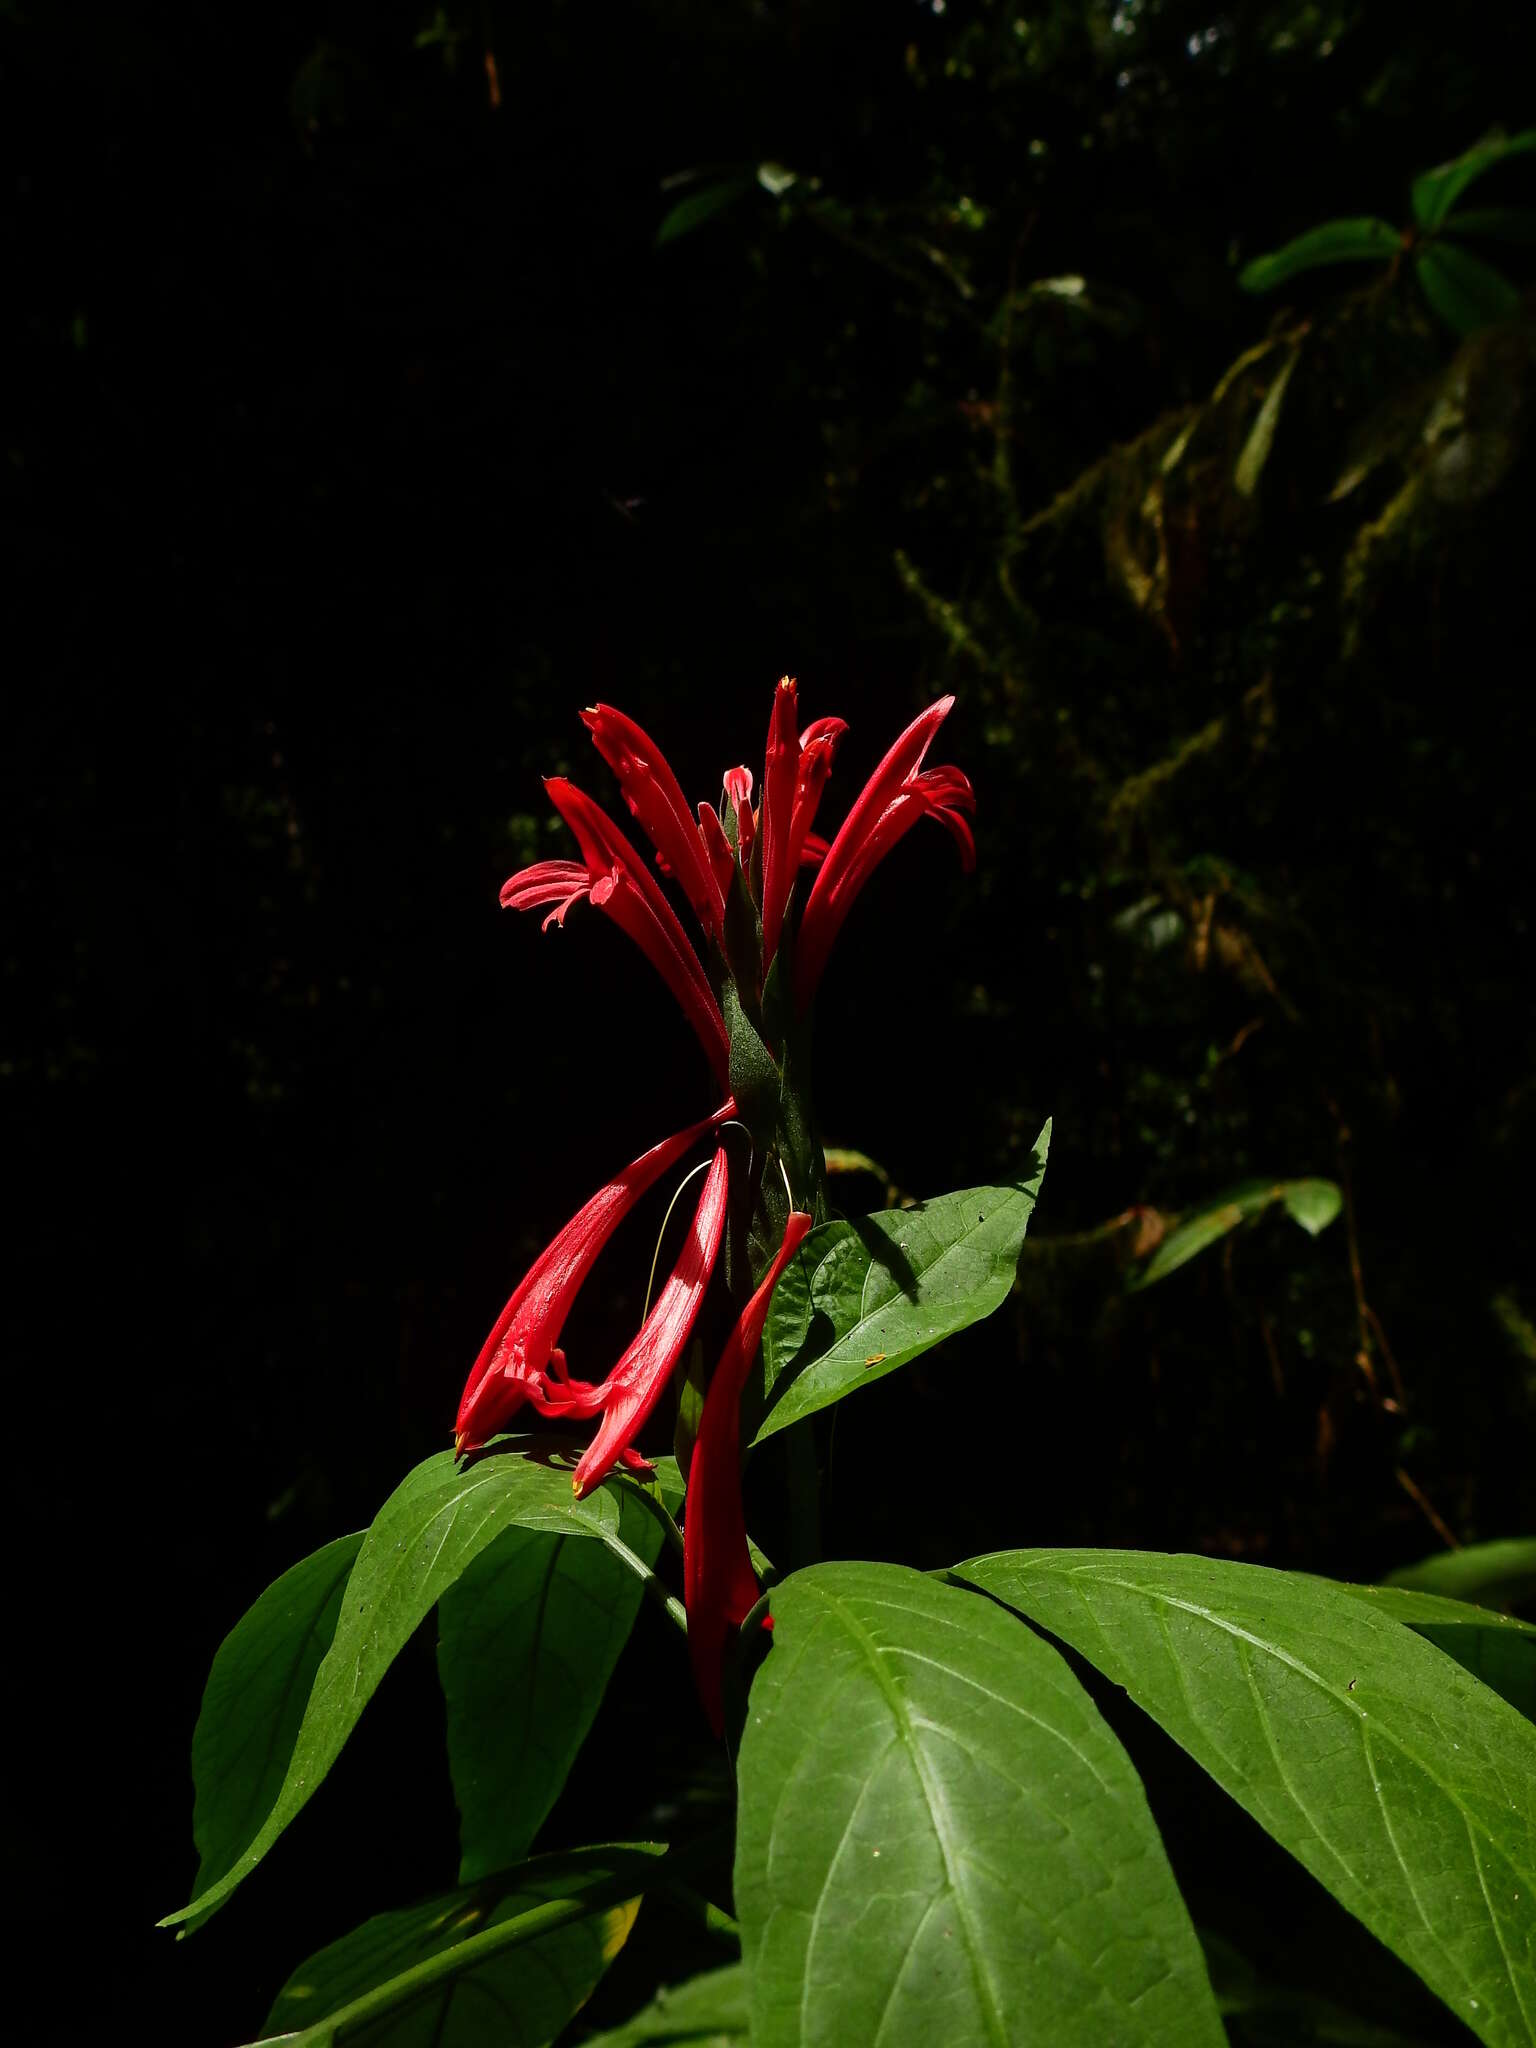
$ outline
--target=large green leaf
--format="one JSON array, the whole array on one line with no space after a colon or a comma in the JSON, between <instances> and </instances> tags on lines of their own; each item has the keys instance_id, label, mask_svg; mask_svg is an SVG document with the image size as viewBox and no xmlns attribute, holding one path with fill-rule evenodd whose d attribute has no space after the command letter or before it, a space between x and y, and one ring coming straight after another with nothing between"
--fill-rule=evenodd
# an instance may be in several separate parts
<instances>
[{"instance_id":1,"label":"large green leaf","mask_svg":"<svg viewBox=\"0 0 1536 2048\"><path fill-rule=\"evenodd\" d=\"M1504 159L1536 150L1536 129L1530 129L1510 138L1501 138L1478 146L1445 164L1422 174L1414 180L1411 190L1412 207L1418 224L1425 229L1435 229L1445 222L1458 197L1476 179Z\"/></svg>"},{"instance_id":2,"label":"large green leaf","mask_svg":"<svg viewBox=\"0 0 1536 2048\"><path fill-rule=\"evenodd\" d=\"M213 1659L192 1741L192 1767L196 1797L192 1831L201 1863L194 1884L194 1902L233 1866L276 1800L317 1670L333 1638L345 1584L364 1538L361 1532L336 1539L289 1569L264 1592L225 1639Z\"/></svg>"},{"instance_id":3,"label":"large green leaf","mask_svg":"<svg viewBox=\"0 0 1536 2048\"><path fill-rule=\"evenodd\" d=\"M831 1563L792 1575L772 1590L773 1646L752 1685L740 1754L735 1896L751 1987L753 2048L880 2043L882 2047L1101 2048L1104 2043L1222 2044L1224 2038L1199 1949L1134 1768L1061 1656L992 1603L902 1567Z\"/></svg>"},{"instance_id":4,"label":"large green leaf","mask_svg":"<svg viewBox=\"0 0 1536 2048\"><path fill-rule=\"evenodd\" d=\"M1490 1607L1507 1608L1536 1598L1536 1537L1501 1539L1441 1552L1390 1574L1387 1583Z\"/></svg>"},{"instance_id":5,"label":"large green leaf","mask_svg":"<svg viewBox=\"0 0 1536 2048\"><path fill-rule=\"evenodd\" d=\"M629 1481L615 1479L579 1503L572 1498L570 1462L556 1442L542 1439L503 1439L477 1460L460 1467L448 1451L422 1462L396 1489L367 1532L346 1586L334 1639L318 1670L276 1798L260 1827L224 1874L191 1904L166 1917L163 1926L205 1916L255 1867L326 1776L386 1670L443 1593L509 1526L602 1539L643 1579L652 1576L644 1560L629 1549L620 1532L621 1501Z\"/></svg>"},{"instance_id":6,"label":"large green leaf","mask_svg":"<svg viewBox=\"0 0 1536 2048\"><path fill-rule=\"evenodd\" d=\"M671 2044L671 2048L746 2048L749 2030L749 1999L747 1975L741 1964L733 1964L660 1991L654 2000L622 2025L587 2039L581 2048L648 2048L648 2044Z\"/></svg>"},{"instance_id":7,"label":"large green leaf","mask_svg":"<svg viewBox=\"0 0 1536 2048\"><path fill-rule=\"evenodd\" d=\"M1298 1225L1315 1237L1338 1215L1343 1201L1336 1183L1323 1179L1307 1178L1281 1181L1251 1180L1238 1184L1181 1217L1147 1261L1127 1282L1133 1291L1162 1280L1240 1226L1277 1202Z\"/></svg>"},{"instance_id":8,"label":"large green leaf","mask_svg":"<svg viewBox=\"0 0 1536 2048\"><path fill-rule=\"evenodd\" d=\"M1521 300L1516 286L1491 264L1452 243L1439 239L1421 249L1414 262L1420 285L1431 307L1459 334L1467 335L1514 314Z\"/></svg>"},{"instance_id":9,"label":"large green leaf","mask_svg":"<svg viewBox=\"0 0 1536 2048\"><path fill-rule=\"evenodd\" d=\"M968 1562L955 1573L1052 1631L1121 1686L1333 1894L1415 1970L1481 2038L1493 2044L1529 2044L1536 2015L1536 1727L1401 1622L1374 1610L1358 1589L1223 1560L1115 1551L1009 1552Z\"/></svg>"},{"instance_id":10,"label":"large green leaf","mask_svg":"<svg viewBox=\"0 0 1536 2048\"><path fill-rule=\"evenodd\" d=\"M641 1581L605 1544L515 1528L506 1531L474 1561L439 1601L438 1665L446 1701L449 1762L461 1818L460 1884L470 1884L521 1859L557 1797L589 1729L634 1622L642 1595ZM621 1501L619 1533L632 1551L653 1566L663 1538L656 1522L632 1496Z\"/></svg>"},{"instance_id":11,"label":"large green leaf","mask_svg":"<svg viewBox=\"0 0 1536 2048\"><path fill-rule=\"evenodd\" d=\"M301 1964L281 1990L266 2020L262 2040L277 2036L308 2048L540 2048L546 2048L585 2002L633 1925L641 1895L658 1870L659 1848L643 1847L584 1850L541 1859L403 1910L380 1914Z\"/></svg>"},{"instance_id":12,"label":"large green leaf","mask_svg":"<svg viewBox=\"0 0 1536 2048\"><path fill-rule=\"evenodd\" d=\"M754 1437L762 1439L897 1369L952 1334L989 1315L1005 1300L1013 1284L1025 1233L1043 1179L1051 1129L1048 1122L1037 1141L1030 1177L1010 1186L976 1188L951 1193L907 1210L884 1210L854 1221L839 1220L813 1231L778 1283L764 1334L762 1398L766 1413Z\"/></svg>"},{"instance_id":13,"label":"large green leaf","mask_svg":"<svg viewBox=\"0 0 1536 2048\"><path fill-rule=\"evenodd\" d=\"M1536 1626L1487 1608L1396 1585L1353 1585L1346 1588L1381 1613L1414 1629L1489 1686L1528 1718L1536 1719Z\"/></svg>"},{"instance_id":14,"label":"large green leaf","mask_svg":"<svg viewBox=\"0 0 1536 2048\"><path fill-rule=\"evenodd\" d=\"M1239 273L1238 284L1249 292L1266 292L1311 269L1340 262L1387 261L1400 252L1404 242L1401 232L1386 221L1371 216L1334 219L1300 235L1279 249L1251 260Z\"/></svg>"}]
</instances>

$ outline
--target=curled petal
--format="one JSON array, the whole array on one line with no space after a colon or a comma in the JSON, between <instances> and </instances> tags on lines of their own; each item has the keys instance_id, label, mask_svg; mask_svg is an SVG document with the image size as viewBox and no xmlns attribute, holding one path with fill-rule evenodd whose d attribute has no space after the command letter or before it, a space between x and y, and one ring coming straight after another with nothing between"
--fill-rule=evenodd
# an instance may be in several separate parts
<instances>
[{"instance_id":1,"label":"curled petal","mask_svg":"<svg viewBox=\"0 0 1536 2048\"><path fill-rule=\"evenodd\" d=\"M956 813L976 807L969 781L956 769L946 767L921 773L928 746L955 701L948 695L927 708L898 738L862 790L826 854L809 895L797 942L795 985L798 1005L803 1010L812 999L833 942L856 897L876 865L923 815L936 815L956 837L964 857L975 858L971 830Z\"/></svg>"},{"instance_id":2,"label":"curled petal","mask_svg":"<svg viewBox=\"0 0 1536 2048\"><path fill-rule=\"evenodd\" d=\"M709 1384L688 1474L684 1539L684 1571L689 1650L699 1694L714 1733L721 1734L723 1725L721 1660L728 1629L739 1625L759 1597L747 1542L740 1482L740 1401L777 1281L812 1225L811 1215L791 1212L780 1251L737 1322Z\"/></svg>"},{"instance_id":3,"label":"curled petal","mask_svg":"<svg viewBox=\"0 0 1536 2048\"><path fill-rule=\"evenodd\" d=\"M824 860L829 850L829 843L823 836L813 833L807 833L800 855L800 865L813 867L819 866Z\"/></svg>"},{"instance_id":4,"label":"curled petal","mask_svg":"<svg viewBox=\"0 0 1536 2048\"><path fill-rule=\"evenodd\" d=\"M649 1150L596 1192L540 1254L502 1310L485 1341L465 1385L456 1420L456 1450L477 1449L509 1422L525 1401L542 1395L547 1371L557 1386L570 1384L564 1354L556 1348L567 1315L596 1258L623 1219L660 1176L677 1163L704 1132L736 1115L734 1101L728 1099L715 1113Z\"/></svg>"},{"instance_id":5,"label":"curled petal","mask_svg":"<svg viewBox=\"0 0 1536 2048\"><path fill-rule=\"evenodd\" d=\"M622 928L641 948L672 991L704 1047L719 1085L725 1087L729 1048L728 1037L714 992L679 920L652 875L599 805L564 778L547 778L545 786L560 813L577 837L586 865L592 902Z\"/></svg>"},{"instance_id":6,"label":"curled petal","mask_svg":"<svg viewBox=\"0 0 1536 2048\"><path fill-rule=\"evenodd\" d=\"M604 1405L600 1427L576 1466L572 1484L578 1499L601 1482L641 1430L686 1345L718 1256L726 1216L728 1177L725 1149L716 1150L684 1249L641 1329L605 1382L590 1390L590 1398Z\"/></svg>"},{"instance_id":7,"label":"curled petal","mask_svg":"<svg viewBox=\"0 0 1536 2048\"><path fill-rule=\"evenodd\" d=\"M787 675L777 684L770 721L760 815L761 866L762 959L765 969L774 956L798 863L793 844L793 825L802 760L798 736L796 683Z\"/></svg>"},{"instance_id":8,"label":"curled petal","mask_svg":"<svg viewBox=\"0 0 1536 2048\"><path fill-rule=\"evenodd\" d=\"M542 930L554 921L563 927L565 917L572 905L586 897L590 887L588 871L582 864L563 860L550 860L531 865L509 879L500 892L501 907L525 910L552 904L556 906L543 921Z\"/></svg>"},{"instance_id":9,"label":"curled petal","mask_svg":"<svg viewBox=\"0 0 1536 2048\"><path fill-rule=\"evenodd\" d=\"M610 706L600 704L580 713L600 753L618 778L625 803L650 838L667 871L674 875L689 899L707 936L718 937L721 930L722 900L706 858L704 844L673 771L656 743L632 720Z\"/></svg>"}]
</instances>

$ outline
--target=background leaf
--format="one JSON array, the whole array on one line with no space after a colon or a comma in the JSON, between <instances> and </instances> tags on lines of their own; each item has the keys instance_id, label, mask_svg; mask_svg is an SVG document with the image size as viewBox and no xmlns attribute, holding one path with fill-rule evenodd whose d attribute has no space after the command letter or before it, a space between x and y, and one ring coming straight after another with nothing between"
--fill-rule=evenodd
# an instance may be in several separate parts
<instances>
[{"instance_id":1,"label":"background leaf","mask_svg":"<svg viewBox=\"0 0 1536 2048\"><path fill-rule=\"evenodd\" d=\"M1486 2042L1529 2043L1536 2003L1536 1728L1401 1623L1373 1611L1359 1590L1225 1560L1116 1551L1004 1552L957 1567L957 1576L1003 1600L1065 1641L1132 1696L1183 1748Z\"/></svg>"},{"instance_id":2,"label":"background leaf","mask_svg":"<svg viewBox=\"0 0 1536 2048\"><path fill-rule=\"evenodd\" d=\"M1291 1218L1314 1237L1338 1215L1343 1200L1335 1182L1313 1178L1288 1181L1247 1180L1181 1217L1160 1243L1145 1265L1131 1275L1128 1284L1133 1291L1155 1284L1274 1203L1280 1203Z\"/></svg>"},{"instance_id":3,"label":"background leaf","mask_svg":"<svg viewBox=\"0 0 1536 2048\"><path fill-rule=\"evenodd\" d=\"M1529 1719L1536 1719L1536 1626L1490 1609L1396 1585L1376 1586L1347 1586L1375 1610L1414 1629L1491 1688Z\"/></svg>"},{"instance_id":4,"label":"background leaf","mask_svg":"<svg viewBox=\"0 0 1536 2048\"><path fill-rule=\"evenodd\" d=\"M1334 219L1300 235L1277 250L1253 259L1239 272L1238 282L1243 289L1252 292L1268 292L1295 276L1321 266L1343 262L1389 260L1400 252L1404 243L1400 231L1384 220L1370 216Z\"/></svg>"},{"instance_id":5,"label":"background leaf","mask_svg":"<svg viewBox=\"0 0 1536 2048\"><path fill-rule=\"evenodd\" d=\"M1023 1240L1044 1175L1051 1127L1048 1122L1036 1142L1031 1176L1013 1186L964 1189L905 1210L889 1210L825 1225L812 1233L776 1287L763 1340L763 1397L766 1414L752 1439L758 1441L897 1369L952 1334L990 1315L1011 1291Z\"/></svg>"},{"instance_id":6,"label":"background leaf","mask_svg":"<svg viewBox=\"0 0 1536 2048\"><path fill-rule=\"evenodd\" d=\"M1295 348L1290 352L1269 386L1244 445L1234 472L1234 487L1244 497L1253 497L1272 446L1287 386L1300 357L1300 348Z\"/></svg>"},{"instance_id":7,"label":"background leaf","mask_svg":"<svg viewBox=\"0 0 1536 2048\"><path fill-rule=\"evenodd\" d=\"M753 188L753 180L743 175L728 179L715 181L696 189L670 208L658 227L655 240L658 247L675 240L703 225Z\"/></svg>"},{"instance_id":8,"label":"background leaf","mask_svg":"<svg viewBox=\"0 0 1536 2048\"><path fill-rule=\"evenodd\" d=\"M556 1439L506 1439L464 1467L447 1451L420 1463L392 1494L366 1534L345 1589L334 1640L319 1666L276 1799L252 1839L216 1883L161 1924L172 1925L221 1905L308 1801L333 1764L387 1668L444 1592L505 1529L513 1526L602 1539L642 1577L650 1576L646 1562L629 1550L620 1534L621 1501L627 1481L613 1481L578 1503L571 1493L570 1465Z\"/></svg>"},{"instance_id":9,"label":"background leaf","mask_svg":"<svg viewBox=\"0 0 1536 2048\"><path fill-rule=\"evenodd\" d=\"M622 2025L587 2039L582 2048L642 2048L642 2044L666 2043L682 2048L746 2048L749 2028L749 1999L747 1974L741 1964L733 1964L660 1991L654 2000Z\"/></svg>"},{"instance_id":10,"label":"background leaf","mask_svg":"<svg viewBox=\"0 0 1536 2048\"><path fill-rule=\"evenodd\" d=\"M192 1741L192 1769L196 1792L192 1834L201 1859L193 1890L194 1902L231 1868L276 1800L316 1673L334 1635L344 1587L364 1538L361 1532L339 1538L297 1563L267 1588L225 1639L213 1659Z\"/></svg>"},{"instance_id":11,"label":"background leaf","mask_svg":"<svg viewBox=\"0 0 1536 2048\"><path fill-rule=\"evenodd\" d=\"M880 2042L883 2048L1023 2044L1223 2043L1224 2038L1199 1950L1134 1768L1059 1654L992 1604L901 1567L859 1563L815 1566L773 1589L774 1644L752 1686L740 1754L735 1898L751 1982L753 2048Z\"/></svg>"},{"instance_id":12,"label":"background leaf","mask_svg":"<svg viewBox=\"0 0 1536 2048\"><path fill-rule=\"evenodd\" d=\"M1418 252L1414 263L1421 287L1431 307L1459 334L1466 335L1510 316L1519 308L1519 293L1516 287L1489 263L1452 243L1440 239Z\"/></svg>"},{"instance_id":13,"label":"background leaf","mask_svg":"<svg viewBox=\"0 0 1536 2048\"><path fill-rule=\"evenodd\" d=\"M1457 211L1444 222L1443 231L1446 235L1484 237L1492 240L1518 245L1536 244L1536 209L1516 208L1484 208Z\"/></svg>"},{"instance_id":14,"label":"background leaf","mask_svg":"<svg viewBox=\"0 0 1536 2048\"><path fill-rule=\"evenodd\" d=\"M262 2039L276 2035L317 2048L546 2048L586 2000L632 1928L641 1895L658 1868L659 1848L588 1849L541 1859L405 1909L378 1915L305 1961L283 1986L267 2018Z\"/></svg>"},{"instance_id":15,"label":"background leaf","mask_svg":"<svg viewBox=\"0 0 1536 2048\"><path fill-rule=\"evenodd\" d=\"M633 1571L605 1545L583 1537L555 1536L515 1528L506 1531L474 1561L439 1601L438 1667L447 1706L448 1755L461 1822L460 1884L471 1884L523 1857L559 1794L596 1713L639 1608L643 1586ZM620 1502L620 1534L634 1553L653 1566L663 1538L658 1524L632 1496Z\"/></svg>"},{"instance_id":16,"label":"background leaf","mask_svg":"<svg viewBox=\"0 0 1536 2048\"><path fill-rule=\"evenodd\" d=\"M1475 180L1504 159L1526 153L1536 147L1536 128L1477 146L1445 164L1422 174L1414 180L1411 190L1411 201L1416 222L1425 229L1435 229L1443 223L1459 195Z\"/></svg>"},{"instance_id":17,"label":"background leaf","mask_svg":"<svg viewBox=\"0 0 1536 2048\"><path fill-rule=\"evenodd\" d=\"M1439 1553L1389 1574L1387 1583L1490 1607L1507 1608L1536 1599L1536 1538L1500 1539Z\"/></svg>"}]
</instances>

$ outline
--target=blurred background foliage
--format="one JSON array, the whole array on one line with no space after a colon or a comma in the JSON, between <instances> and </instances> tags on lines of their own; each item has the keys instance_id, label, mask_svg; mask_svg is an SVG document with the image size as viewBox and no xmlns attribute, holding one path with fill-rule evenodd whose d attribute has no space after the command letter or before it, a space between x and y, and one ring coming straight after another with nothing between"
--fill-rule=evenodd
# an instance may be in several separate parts
<instances>
[{"instance_id":1,"label":"blurred background foliage","mask_svg":"<svg viewBox=\"0 0 1536 2048\"><path fill-rule=\"evenodd\" d=\"M817 1075L828 1142L873 1154L899 1194L1011 1177L1050 1113L1053 1158L1018 1294L1001 1319L853 1404L820 1439L832 1548L930 1565L1001 1543L1131 1542L1372 1577L1438 1546L1528 1524L1536 1383L1526 1167L1532 1135L1529 566L1536 359L1530 248L1493 250L1511 298L1460 334L1395 257L1241 290L1242 266L1328 218L1408 223L1414 176L1530 119L1521 11L1496 1L1214 7L1189 0L775 4L272 5L167 23L19 1L0 12L12 338L5 488L13 589L3 1087L22 1209L8 1353L23 1405L21 1503L78 1599L39 1584L26 1614L67 1675L48 1711L87 1792L117 1803L139 1847L124 1916L169 1908L191 1870L184 1749L211 1649L258 1588L302 1551L367 1519L406 1464L442 1442L466 1364L522 1264L603 1173L697 1111L704 1086L688 1036L599 919L548 937L495 914L503 875L559 844L537 777L561 770L610 795L574 710L603 696L651 727L695 798L761 747L773 679L796 672L805 709L853 720L830 810L925 697L959 693L940 751L976 780L980 869L962 884L938 835L908 841L847 929L822 999ZM378 1891L336 1923L420 1889L453 1861L436 1750L383 1816L358 1788L432 1708L427 1666L334 1792ZM249 1927L131 1956L166 2022L229 1969L281 1972L304 1938L266 1954L259 1898L324 1936L326 1820L312 1819L310 1869L255 1879ZM579 1350L629 1333L652 1249L642 1226L571 1333ZM1475 188L1485 209L1533 204L1536 156L1510 157ZM117 1742L103 1753L93 1673L123 1671ZM46 1785L28 1838L66 1862ZM849 1208L883 1200L879 1179L847 1177Z\"/></svg>"}]
</instances>

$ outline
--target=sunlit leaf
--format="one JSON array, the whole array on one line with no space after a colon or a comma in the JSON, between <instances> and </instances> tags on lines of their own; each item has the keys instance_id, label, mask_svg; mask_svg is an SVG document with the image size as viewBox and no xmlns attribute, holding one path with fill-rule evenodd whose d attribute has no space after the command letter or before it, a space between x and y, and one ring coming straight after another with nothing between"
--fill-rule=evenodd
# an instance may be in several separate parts
<instances>
[{"instance_id":1,"label":"sunlit leaf","mask_svg":"<svg viewBox=\"0 0 1536 2048\"><path fill-rule=\"evenodd\" d=\"M1386 221L1371 217L1352 217L1332 220L1300 235L1276 251L1254 258L1239 273L1238 281L1244 291L1267 292L1305 272L1326 265L1349 262L1390 260L1403 249L1402 233Z\"/></svg>"},{"instance_id":2,"label":"sunlit leaf","mask_svg":"<svg viewBox=\"0 0 1536 2048\"><path fill-rule=\"evenodd\" d=\"M856 1220L839 1220L813 1231L782 1277L775 1292L763 1342L763 1394L766 1414L755 1434L758 1441L910 1362L946 1337L990 1315L1011 1291L1026 1230L1043 1179L1050 1134L1048 1123L1036 1143L1030 1176L1013 1185L960 1190L909 1209L880 1211Z\"/></svg>"},{"instance_id":3,"label":"sunlit leaf","mask_svg":"<svg viewBox=\"0 0 1536 2048\"><path fill-rule=\"evenodd\" d=\"M1134 1290L1153 1285L1276 1203L1309 1235L1317 1236L1339 1213L1343 1200L1336 1183L1311 1177L1286 1181L1253 1180L1241 1183L1181 1217L1142 1267L1132 1274L1127 1285Z\"/></svg>"},{"instance_id":4,"label":"sunlit leaf","mask_svg":"<svg viewBox=\"0 0 1536 2048\"><path fill-rule=\"evenodd\" d=\"M547 2048L585 2002L633 1926L641 1895L659 1868L660 1847L640 1846L584 1850L540 1859L403 1910L380 1914L308 1959L286 1982L268 2015L262 2040L278 2037L312 2048Z\"/></svg>"},{"instance_id":5,"label":"sunlit leaf","mask_svg":"<svg viewBox=\"0 0 1536 2048\"><path fill-rule=\"evenodd\" d=\"M519 1527L601 1540L644 1579L649 1566L626 1545L620 1532L624 1480L613 1480L578 1503L571 1492L571 1461L556 1440L507 1438L465 1466L446 1451L417 1465L390 1497L366 1534L347 1583L333 1641L318 1669L276 1798L261 1825L226 1872L191 1904L166 1917L165 1925L207 1916L257 1864L323 1781L388 1667L438 1600L506 1528Z\"/></svg>"},{"instance_id":6,"label":"sunlit leaf","mask_svg":"<svg viewBox=\"0 0 1536 2048\"><path fill-rule=\"evenodd\" d=\"M1416 1971L1481 2039L1495 2044L1528 2044L1536 2000L1536 1727L1414 1631L1373 1608L1361 1590L1225 1560L1114 1551L1007 1552L962 1564L955 1573L1054 1633L1121 1687L1368 1928Z\"/></svg>"},{"instance_id":7,"label":"sunlit leaf","mask_svg":"<svg viewBox=\"0 0 1536 2048\"><path fill-rule=\"evenodd\" d=\"M1225 2041L1199 1949L1134 1768L1059 1653L992 1603L896 1565L826 1564L792 1575L772 1591L773 1645L752 1686L738 1761L739 1812L734 1894L750 1978L753 2048L839 2048L878 2041L885 2048L1103 2047L1106 2042L1218 2047Z\"/></svg>"},{"instance_id":8,"label":"sunlit leaf","mask_svg":"<svg viewBox=\"0 0 1536 2048\"><path fill-rule=\"evenodd\" d=\"M1413 181L1411 198L1415 219L1422 228L1435 229L1443 223L1460 194L1476 179L1505 159L1527 153L1536 148L1536 129L1530 129L1509 138L1502 138L1477 146L1445 164L1422 174Z\"/></svg>"}]
</instances>

